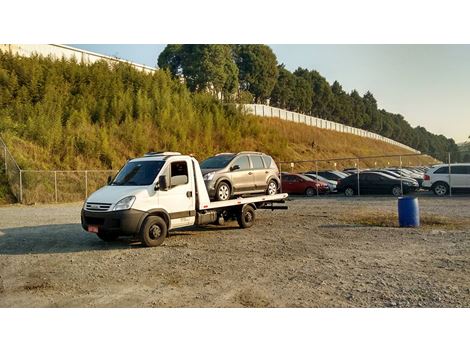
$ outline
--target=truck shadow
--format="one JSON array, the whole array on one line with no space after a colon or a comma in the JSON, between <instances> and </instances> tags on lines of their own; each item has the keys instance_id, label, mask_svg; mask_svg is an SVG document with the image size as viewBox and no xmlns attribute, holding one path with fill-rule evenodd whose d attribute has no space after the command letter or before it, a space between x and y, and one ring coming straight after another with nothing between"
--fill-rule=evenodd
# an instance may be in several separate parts
<instances>
[{"instance_id":1,"label":"truck shadow","mask_svg":"<svg viewBox=\"0 0 470 352\"><path fill-rule=\"evenodd\" d=\"M95 235L86 232L82 229L80 224L60 224L56 225L48 225L29 227L5 228L0 230L0 255L10 254L11 255L33 254L54 253L66 253L90 251L98 251L122 249L131 247L133 241L129 238L123 238L111 243L104 242Z\"/></svg>"},{"instance_id":2,"label":"truck shadow","mask_svg":"<svg viewBox=\"0 0 470 352\"><path fill-rule=\"evenodd\" d=\"M141 247L141 243L130 237L124 237L112 242L104 242L95 235L84 231L80 224L56 224L54 225L48 225L28 227L6 228L0 230L0 255L13 255L36 254L59 253L68 253L125 249L136 247ZM197 232L210 233L216 233L223 231L239 230L239 226L235 223L222 226L210 225L191 227L174 230L169 232L168 237L187 236L193 235Z\"/></svg>"}]
</instances>

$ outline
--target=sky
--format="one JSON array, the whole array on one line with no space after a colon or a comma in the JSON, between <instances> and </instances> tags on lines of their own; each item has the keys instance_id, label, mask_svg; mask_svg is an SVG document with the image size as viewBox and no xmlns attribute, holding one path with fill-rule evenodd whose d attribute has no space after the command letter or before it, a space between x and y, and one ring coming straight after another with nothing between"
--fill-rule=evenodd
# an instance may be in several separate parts
<instances>
[{"instance_id":1,"label":"sky","mask_svg":"<svg viewBox=\"0 0 470 352\"><path fill-rule=\"evenodd\" d=\"M432 133L441 134L454 139L457 143L466 141L470 134L470 45L377 45L278 44L270 45L277 57L278 63L284 63L287 69L293 71L299 67L316 70L332 84L336 79L348 93L355 88L361 95L368 91L372 92L378 103L379 107L393 113L400 113L414 127L419 125L424 127ZM165 44L147 45L132 44L128 45L70 44L68 45L120 58L155 67L158 56L164 48Z\"/></svg>"}]
</instances>

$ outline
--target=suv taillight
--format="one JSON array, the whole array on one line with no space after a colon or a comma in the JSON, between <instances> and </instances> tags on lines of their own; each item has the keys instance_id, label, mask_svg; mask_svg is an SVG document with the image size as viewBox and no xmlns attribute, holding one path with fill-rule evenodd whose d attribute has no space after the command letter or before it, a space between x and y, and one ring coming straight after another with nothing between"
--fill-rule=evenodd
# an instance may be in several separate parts
<instances>
[{"instance_id":1,"label":"suv taillight","mask_svg":"<svg viewBox=\"0 0 470 352\"><path fill-rule=\"evenodd\" d=\"M430 176L426 174L424 176L424 180L427 181L429 181L430 180Z\"/></svg>"}]
</instances>

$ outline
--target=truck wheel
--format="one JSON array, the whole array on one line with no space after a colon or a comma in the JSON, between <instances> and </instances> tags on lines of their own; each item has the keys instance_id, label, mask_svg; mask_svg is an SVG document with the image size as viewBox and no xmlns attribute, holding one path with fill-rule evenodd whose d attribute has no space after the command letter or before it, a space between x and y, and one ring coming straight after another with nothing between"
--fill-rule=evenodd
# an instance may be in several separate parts
<instances>
[{"instance_id":1,"label":"truck wheel","mask_svg":"<svg viewBox=\"0 0 470 352\"><path fill-rule=\"evenodd\" d=\"M230 199L231 191L231 189L228 183L226 182L220 182L217 187L216 190L216 200L220 201L224 201Z\"/></svg>"},{"instance_id":2,"label":"truck wheel","mask_svg":"<svg viewBox=\"0 0 470 352\"><path fill-rule=\"evenodd\" d=\"M153 247L161 245L165 239L167 235L168 231L166 222L160 217L156 216L149 216L145 221L141 229L140 234L140 239L143 245L149 247Z\"/></svg>"},{"instance_id":3,"label":"truck wheel","mask_svg":"<svg viewBox=\"0 0 470 352\"><path fill-rule=\"evenodd\" d=\"M255 219L255 209L250 205L245 205L238 214L237 217L237 221L240 227L243 228L248 228L252 226L253 226Z\"/></svg>"},{"instance_id":4,"label":"truck wheel","mask_svg":"<svg viewBox=\"0 0 470 352\"><path fill-rule=\"evenodd\" d=\"M106 242L111 242L117 240L119 236L119 234L110 232L103 232L101 233L97 233L97 236L102 240Z\"/></svg>"}]
</instances>

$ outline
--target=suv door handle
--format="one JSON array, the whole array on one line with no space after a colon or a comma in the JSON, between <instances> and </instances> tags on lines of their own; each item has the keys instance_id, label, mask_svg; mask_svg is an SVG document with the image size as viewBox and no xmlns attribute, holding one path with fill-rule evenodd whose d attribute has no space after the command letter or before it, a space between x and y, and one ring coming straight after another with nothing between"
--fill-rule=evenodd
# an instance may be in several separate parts
<instances>
[{"instance_id":1,"label":"suv door handle","mask_svg":"<svg viewBox=\"0 0 470 352\"><path fill-rule=\"evenodd\" d=\"M270 171L265 171L265 174L268 174L269 172Z\"/></svg>"},{"instance_id":2,"label":"suv door handle","mask_svg":"<svg viewBox=\"0 0 470 352\"><path fill-rule=\"evenodd\" d=\"M248 175L252 175L253 173L252 172L248 172Z\"/></svg>"},{"instance_id":3,"label":"suv door handle","mask_svg":"<svg viewBox=\"0 0 470 352\"><path fill-rule=\"evenodd\" d=\"M192 191L187 191L186 194L187 197L190 198L192 197Z\"/></svg>"}]
</instances>

